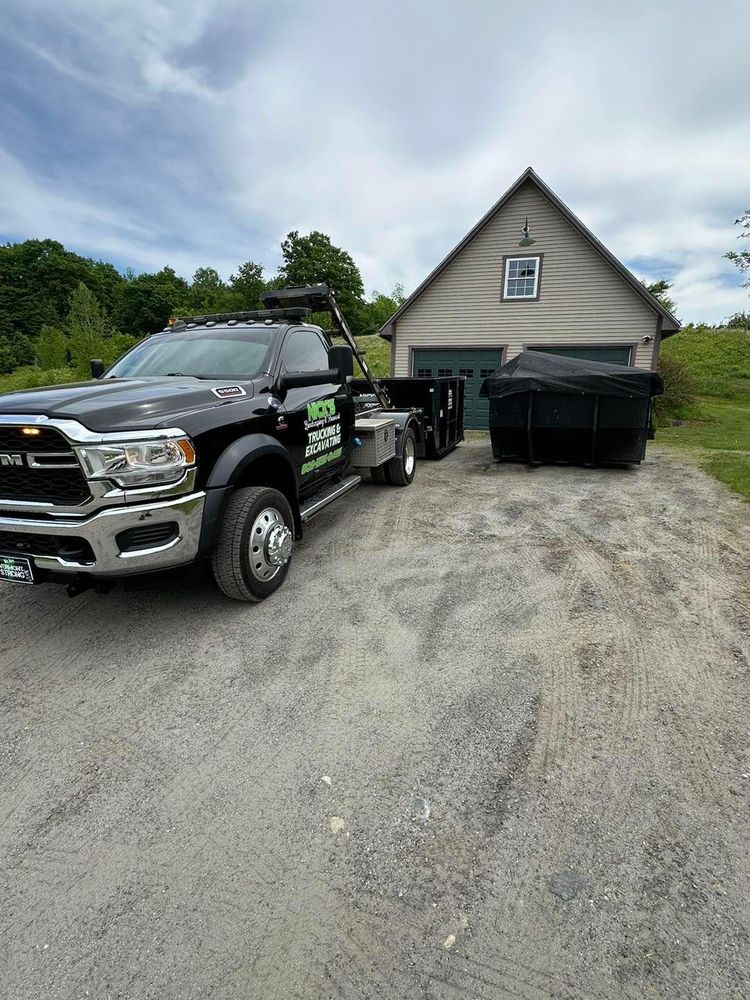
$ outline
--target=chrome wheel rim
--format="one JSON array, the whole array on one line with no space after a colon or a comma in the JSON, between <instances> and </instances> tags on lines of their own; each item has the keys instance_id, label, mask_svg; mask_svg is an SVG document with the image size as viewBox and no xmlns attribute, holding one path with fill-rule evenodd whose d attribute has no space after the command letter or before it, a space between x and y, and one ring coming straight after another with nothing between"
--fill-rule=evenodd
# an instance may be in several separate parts
<instances>
[{"instance_id":1,"label":"chrome wheel rim","mask_svg":"<svg viewBox=\"0 0 750 1000\"><path fill-rule=\"evenodd\" d=\"M406 442L404 457L404 469L407 476L411 476L414 470L416 458L415 453L415 446L413 438L409 437Z\"/></svg>"},{"instance_id":2,"label":"chrome wheel rim","mask_svg":"<svg viewBox=\"0 0 750 1000\"><path fill-rule=\"evenodd\" d=\"M249 538L248 555L251 573L258 581L265 582L271 581L290 560L293 543L292 533L285 523L281 514L276 508L268 507L261 511L254 520Z\"/></svg>"}]
</instances>

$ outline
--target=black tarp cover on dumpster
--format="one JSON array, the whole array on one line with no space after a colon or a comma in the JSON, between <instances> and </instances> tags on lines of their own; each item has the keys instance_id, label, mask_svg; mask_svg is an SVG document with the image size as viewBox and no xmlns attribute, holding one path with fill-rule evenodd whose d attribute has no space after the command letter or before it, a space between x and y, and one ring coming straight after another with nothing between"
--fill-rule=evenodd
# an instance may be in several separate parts
<instances>
[{"instance_id":1,"label":"black tarp cover on dumpster","mask_svg":"<svg viewBox=\"0 0 750 1000\"><path fill-rule=\"evenodd\" d=\"M487 398L536 391L555 393L585 394L604 396L649 398L663 393L663 384L661 376L648 370L533 351L524 351L485 379L480 389L480 395Z\"/></svg>"}]
</instances>

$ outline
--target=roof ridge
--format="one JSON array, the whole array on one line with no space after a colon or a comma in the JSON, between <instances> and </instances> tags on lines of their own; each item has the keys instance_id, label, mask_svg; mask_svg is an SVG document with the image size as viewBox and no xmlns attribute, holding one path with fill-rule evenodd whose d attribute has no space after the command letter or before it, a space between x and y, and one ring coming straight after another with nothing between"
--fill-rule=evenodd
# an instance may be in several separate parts
<instances>
[{"instance_id":1,"label":"roof ridge","mask_svg":"<svg viewBox=\"0 0 750 1000\"><path fill-rule=\"evenodd\" d=\"M592 247L655 312L674 325L676 332L680 327L679 322L619 260L567 206L530 165L517 178L514 182L447 255L378 330L378 334L387 339L393 336L393 330L386 332L430 286L452 262L495 217L505 206L525 182L531 181L541 193L573 226Z\"/></svg>"}]
</instances>

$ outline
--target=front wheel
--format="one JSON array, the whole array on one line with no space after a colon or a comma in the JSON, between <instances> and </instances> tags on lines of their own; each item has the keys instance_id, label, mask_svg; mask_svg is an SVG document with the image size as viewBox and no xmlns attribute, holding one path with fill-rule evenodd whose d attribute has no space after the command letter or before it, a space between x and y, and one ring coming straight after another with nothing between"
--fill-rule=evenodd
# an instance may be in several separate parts
<instances>
[{"instance_id":1,"label":"front wheel","mask_svg":"<svg viewBox=\"0 0 750 1000\"><path fill-rule=\"evenodd\" d=\"M416 436L412 427L407 427L403 434L400 451L386 465L388 479L394 485L403 487L411 484L414 478L416 467Z\"/></svg>"},{"instance_id":2,"label":"front wheel","mask_svg":"<svg viewBox=\"0 0 750 1000\"><path fill-rule=\"evenodd\" d=\"M226 505L223 515L217 544L212 555L212 571L217 584L225 596L238 601L260 602L280 587L288 573L294 542L294 521L290 504L284 495L277 490L266 487L242 488L233 493Z\"/></svg>"}]
</instances>

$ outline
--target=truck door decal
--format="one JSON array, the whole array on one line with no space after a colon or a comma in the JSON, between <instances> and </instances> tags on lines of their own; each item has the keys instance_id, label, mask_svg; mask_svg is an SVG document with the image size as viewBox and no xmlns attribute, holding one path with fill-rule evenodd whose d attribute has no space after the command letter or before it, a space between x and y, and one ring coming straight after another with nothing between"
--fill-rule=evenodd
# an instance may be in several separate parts
<instances>
[{"instance_id":1,"label":"truck door decal","mask_svg":"<svg viewBox=\"0 0 750 1000\"><path fill-rule=\"evenodd\" d=\"M307 403L307 418L304 422L307 439L305 447L305 460L301 469L302 476L342 458L342 446L341 417L334 398L328 398Z\"/></svg>"}]
</instances>

